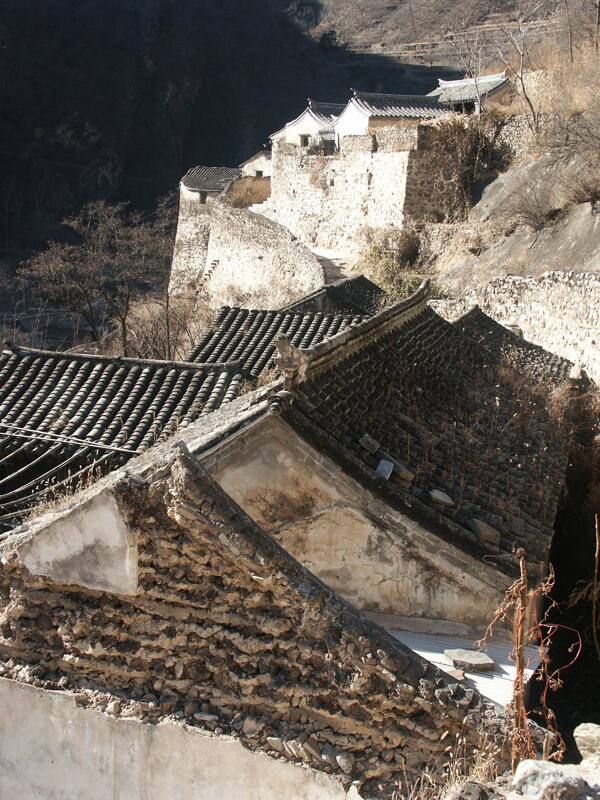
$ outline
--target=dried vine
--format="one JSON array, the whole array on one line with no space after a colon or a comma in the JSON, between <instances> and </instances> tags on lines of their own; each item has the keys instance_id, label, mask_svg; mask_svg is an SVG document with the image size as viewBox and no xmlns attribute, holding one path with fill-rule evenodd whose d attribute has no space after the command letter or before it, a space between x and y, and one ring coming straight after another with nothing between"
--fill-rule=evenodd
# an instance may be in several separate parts
<instances>
[{"instance_id":1,"label":"dried vine","mask_svg":"<svg viewBox=\"0 0 600 800\"><path fill-rule=\"evenodd\" d=\"M476 645L484 648L492 636L497 625L506 621L512 625L512 650L510 656L517 666L513 689L513 698L507 710L511 724L511 765L514 772L522 759L536 759L538 754L533 735L525 700L525 672L526 666L525 649L528 644L537 643L541 659L536 675L544 686L537 711L542 715L548 732L544 744L543 757L561 761L565 748L565 744L557 728L555 715L548 704L549 692L559 690L562 685L561 672L575 663L580 655L582 647L581 637L575 629L548 622L548 614L557 604L549 597L556 581L552 564L547 579L530 590L525 550L520 548L514 553L519 563L519 576L508 589L503 601L496 611L482 639ZM553 638L559 628L571 630L577 638L571 649L575 653L569 663L558 668L552 668L549 653ZM537 609L546 600L546 611L540 620Z\"/></svg>"}]
</instances>

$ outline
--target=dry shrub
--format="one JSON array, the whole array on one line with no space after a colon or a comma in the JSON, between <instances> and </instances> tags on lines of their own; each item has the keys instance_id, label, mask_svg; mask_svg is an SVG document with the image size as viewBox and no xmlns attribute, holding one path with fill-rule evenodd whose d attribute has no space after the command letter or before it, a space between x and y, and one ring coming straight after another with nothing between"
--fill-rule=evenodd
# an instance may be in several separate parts
<instances>
[{"instance_id":1,"label":"dry shrub","mask_svg":"<svg viewBox=\"0 0 600 800\"><path fill-rule=\"evenodd\" d=\"M504 205L502 212L502 216L505 223L505 232L510 233L522 225L527 227L534 231L539 231L553 223L559 218L561 210L555 201L553 187L546 183L540 186L523 187L511 194Z\"/></svg>"},{"instance_id":2,"label":"dry shrub","mask_svg":"<svg viewBox=\"0 0 600 800\"><path fill-rule=\"evenodd\" d=\"M178 297L156 297L133 304L128 317L128 355L137 358L163 360L185 360L202 333L211 325L215 313L202 301L196 298ZM103 343L102 351L106 354L121 355L121 344L115 332L107 336Z\"/></svg>"},{"instance_id":3,"label":"dry shrub","mask_svg":"<svg viewBox=\"0 0 600 800\"><path fill-rule=\"evenodd\" d=\"M573 394L571 385L567 381L557 386L549 387L547 392L546 407L550 418L560 425L564 422L566 416L571 406Z\"/></svg>"},{"instance_id":4,"label":"dry shrub","mask_svg":"<svg viewBox=\"0 0 600 800\"><path fill-rule=\"evenodd\" d=\"M248 176L236 180L231 183L224 196L224 202L228 205L234 208L247 208L252 205L264 203L271 196L271 179L268 177L256 177Z\"/></svg>"},{"instance_id":5,"label":"dry shrub","mask_svg":"<svg viewBox=\"0 0 600 800\"><path fill-rule=\"evenodd\" d=\"M470 746L465 735L461 733L456 733L454 740L450 740L442 755L435 758L417 779L409 781L407 777L402 781L394 795L392 800L436 800L448 796L461 786L469 782L487 783L493 781L499 775L500 748L486 737L482 736L477 747ZM442 735L447 739L448 733Z\"/></svg>"},{"instance_id":6,"label":"dry shrub","mask_svg":"<svg viewBox=\"0 0 600 800\"><path fill-rule=\"evenodd\" d=\"M421 283L421 277L413 272L418 260L421 246L419 233L411 224L407 224L403 229L394 228L368 229L365 234L365 243L361 259L361 267L363 272L386 292L385 305L411 295Z\"/></svg>"},{"instance_id":7,"label":"dry shrub","mask_svg":"<svg viewBox=\"0 0 600 800\"><path fill-rule=\"evenodd\" d=\"M271 385L282 378L282 372L274 365L268 365L267 368L263 369L257 378L244 380L240 391L240 395L247 394L257 389Z\"/></svg>"},{"instance_id":8,"label":"dry shrub","mask_svg":"<svg viewBox=\"0 0 600 800\"><path fill-rule=\"evenodd\" d=\"M428 127L428 157L430 173L435 176L432 186L432 194L445 221L460 221L464 220L473 204L473 190L475 185L501 165L499 159L496 142L503 118L494 114L465 119L461 116L455 116L438 122Z\"/></svg>"},{"instance_id":9,"label":"dry shrub","mask_svg":"<svg viewBox=\"0 0 600 800\"><path fill-rule=\"evenodd\" d=\"M575 205L589 202L593 203L600 200L600 165L596 164L588 164L587 166L581 165L570 165L565 169L564 176L565 191L569 202Z\"/></svg>"}]
</instances>

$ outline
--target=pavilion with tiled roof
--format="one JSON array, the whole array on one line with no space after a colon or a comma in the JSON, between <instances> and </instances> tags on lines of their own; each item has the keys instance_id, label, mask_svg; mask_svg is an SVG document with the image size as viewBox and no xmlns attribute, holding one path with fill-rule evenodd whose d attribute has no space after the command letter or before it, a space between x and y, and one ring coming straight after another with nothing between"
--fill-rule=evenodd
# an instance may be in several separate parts
<instances>
[{"instance_id":1,"label":"pavilion with tiled roof","mask_svg":"<svg viewBox=\"0 0 600 800\"><path fill-rule=\"evenodd\" d=\"M353 96L349 102L363 111L371 117L429 119L433 119L446 115L448 110L442 101L418 95L402 95L379 93L372 93L353 90Z\"/></svg>"},{"instance_id":2,"label":"pavilion with tiled roof","mask_svg":"<svg viewBox=\"0 0 600 800\"><path fill-rule=\"evenodd\" d=\"M457 80L447 80L439 79L437 88L428 94L428 97L435 98L442 102L458 108L474 108L479 103L484 103L488 98L497 96L511 87L505 72L495 74L475 77L469 77Z\"/></svg>"},{"instance_id":3,"label":"pavilion with tiled roof","mask_svg":"<svg viewBox=\"0 0 600 800\"><path fill-rule=\"evenodd\" d=\"M451 108L436 97L413 95L402 95L364 92L353 90L353 94L342 113L338 117L333 126L338 143L346 136L364 135L378 128L400 124L416 124L423 121L439 119L447 115Z\"/></svg>"},{"instance_id":4,"label":"pavilion with tiled roof","mask_svg":"<svg viewBox=\"0 0 600 800\"><path fill-rule=\"evenodd\" d=\"M309 98L306 108L295 118L286 123L282 128L271 134L269 138L273 143L282 140L297 143L304 137L308 139L316 139L320 135L333 130L334 122L344 109L344 104L319 101Z\"/></svg>"}]
</instances>

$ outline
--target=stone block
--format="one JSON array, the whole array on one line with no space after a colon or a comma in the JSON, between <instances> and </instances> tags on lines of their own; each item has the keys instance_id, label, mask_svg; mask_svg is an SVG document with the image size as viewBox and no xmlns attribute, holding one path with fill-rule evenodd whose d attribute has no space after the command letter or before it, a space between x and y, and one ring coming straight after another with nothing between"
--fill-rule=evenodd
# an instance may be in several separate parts
<instances>
[{"instance_id":1,"label":"stone block","mask_svg":"<svg viewBox=\"0 0 600 800\"><path fill-rule=\"evenodd\" d=\"M368 434L364 434L359 440L359 445L365 450L370 453L374 455L379 451L380 447L379 442L378 442L370 436Z\"/></svg>"},{"instance_id":2,"label":"stone block","mask_svg":"<svg viewBox=\"0 0 600 800\"><path fill-rule=\"evenodd\" d=\"M589 723L584 723L576 727L574 733L574 738L582 758L586 759L593 758L600 760L600 725Z\"/></svg>"},{"instance_id":3,"label":"stone block","mask_svg":"<svg viewBox=\"0 0 600 800\"><path fill-rule=\"evenodd\" d=\"M394 470L394 463L387 460L384 459L380 460L376 470L377 475L385 480L389 480Z\"/></svg>"},{"instance_id":4,"label":"stone block","mask_svg":"<svg viewBox=\"0 0 600 800\"><path fill-rule=\"evenodd\" d=\"M548 761L526 760L519 764L513 778L513 788L525 795L530 800L573 800L591 795L590 787L578 772L577 768L570 765L559 765Z\"/></svg>"},{"instance_id":5,"label":"stone block","mask_svg":"<svg viewBox=\"0 0 600 800\"><path fill-rule=\"evenodd\" d=\"M454 668L468 672L493 671L496 667L495 662L485 653L478 651L458 648L444 650L444 655L448 662L454 666Z\"/></svg>"},{"instance_id":6,"label":"stone block","mask_svg":"<svg viewBox=\"0 0 600 800\"><path fill-rule=\"evenodd\" d=\"M475 533L482 542L493 545L499 545L501 540L501 535L499 531L481 519L475 518L471 518L468 523L469 528Z\"/></svg>"},{"instance_id":7,"label":"stone block","mask_svg":"<svg viewBox=\"0 0 600 800\"><path fill-rule=\"evenodd\" d=\"M447 507L455 507L455 502L449 495L439 489L429 490L429 496L432 501L442 506Z\"/></svg>"},{"instance_id":8,"label":"stone block","mask_svg":"<svg viewBox=\"0 0 600 800\"><path fill-rule=\"evenodd\" d=\"M336 757L336 761L338 765L343 772L350 775L353 769L355 760L353 754L346 752L341 752Z\"/></svg>"}]
</instances>

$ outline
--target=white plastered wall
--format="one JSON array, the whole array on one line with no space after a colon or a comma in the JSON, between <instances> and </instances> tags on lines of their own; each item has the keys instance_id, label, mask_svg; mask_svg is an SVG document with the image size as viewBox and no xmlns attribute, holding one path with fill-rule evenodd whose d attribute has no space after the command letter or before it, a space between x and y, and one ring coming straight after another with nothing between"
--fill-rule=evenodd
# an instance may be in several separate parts
<instances>
[{"instance_id":1,"label":"white plastered wall","mask_svg":"<svg viewBox=\"0 0 600 800\"><path fill-rule=\"evenodd\" d=\"M502 574L427 531L424 527L393 509L344 473L332 460L313 449L279 418L269 417L266 421L224 447L204 457L205 466L233 499L299 561L341 595L360 609L410 617L446 620L482 629L502 598L508 581Z\"/></svg>"},{"instance_id":2,"label":"white plastered wall","mask_svg":"<svg viewBox=\"0 0 600 800\"><path fill-rule=\"evenodd\" d=\"M343 800L360 797L353 791L348 795L333 777L247 750L236 739L211 735L183 725L169 722L153 725L134 719L115 718L93 710L76 706L74 695L44 690L0 677L0 799L5 800L177 800L184 798L203 800Z\"/></svg>"}]
</instances>

